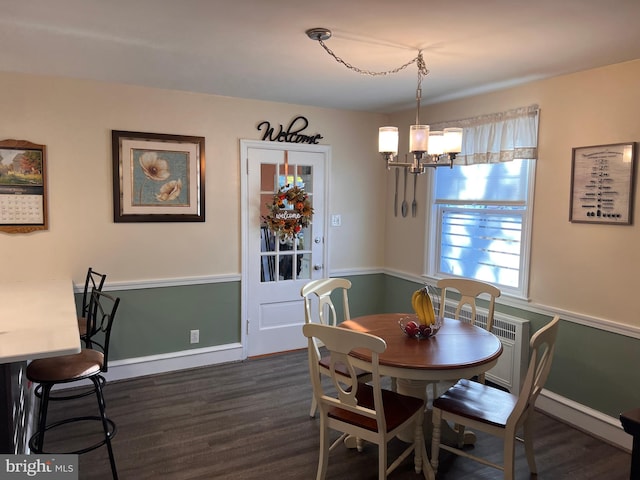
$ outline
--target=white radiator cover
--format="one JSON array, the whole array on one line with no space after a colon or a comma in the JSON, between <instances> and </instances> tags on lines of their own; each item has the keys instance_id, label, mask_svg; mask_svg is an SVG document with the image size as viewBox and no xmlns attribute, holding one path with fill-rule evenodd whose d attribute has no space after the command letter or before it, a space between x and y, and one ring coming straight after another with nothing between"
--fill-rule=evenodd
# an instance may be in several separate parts
<instances>
[{"instance_id":1,"label":"white radiator cover","mask_svg":"<svg viewBox=\"0 0 640 480\"><path fill-rule=\"evenodd\" d=\"M505 388L513 393L518 393L527 370L529 359L530 321L495 312L493 326L491 332L499 338L503 346L503 351L495 367L486 373L486 379ZM486 328L488 311L477 307L476 314L476 325L482 328ZM444 316L454 318L457 305L455 301L447 301L445 305L445 312ZM465 305L460 313L460 320L469 322L471 316L471 311L469 306ZM437 299L434 303L434 309L439 313L439 307Z\"/></svg>"}]
</instances>

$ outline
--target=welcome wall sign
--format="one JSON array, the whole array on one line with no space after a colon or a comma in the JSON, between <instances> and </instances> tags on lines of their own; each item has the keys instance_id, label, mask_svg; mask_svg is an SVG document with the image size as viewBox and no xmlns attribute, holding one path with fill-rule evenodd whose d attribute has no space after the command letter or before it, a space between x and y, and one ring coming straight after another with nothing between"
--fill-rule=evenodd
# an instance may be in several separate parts
<instances>
[{"instance_id":1,"label":"welcome wall sign","mask_svg":"<svg viewBox=\"0 0 640 480\"><path fill-rule=\"evenodd\" d=\"M324 138L321 134L309 135L302 133L308 126L309 122L304 116L297 116L288 124L286 128L280 124L276 133L276 128L271 126L270 122L264 121L258 124L257 129L260 131L264 130L262 140L282 142L299 143L314 144L318 144L318 140Z\"/></svg>"}]
</instances>

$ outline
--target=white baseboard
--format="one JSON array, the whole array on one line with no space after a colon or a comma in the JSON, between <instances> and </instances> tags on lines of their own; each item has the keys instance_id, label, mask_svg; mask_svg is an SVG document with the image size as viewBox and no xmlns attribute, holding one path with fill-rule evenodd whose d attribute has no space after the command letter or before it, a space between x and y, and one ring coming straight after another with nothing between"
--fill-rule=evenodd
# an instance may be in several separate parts
<instances>
[{"instance_id":1,"label":"white baseboard","mask_svg":"<svg viewBox=\"0 0 640 480\"><path fill-rule=\"evenodd\" d=\"M630 452L632 448L632 437L623 430L619 419L612 417L556 394L545 389L543 389L536 402L536 408L574 427L606 442Z\"/></svg>"},{"instance_id":2,"label":"white baseboard","mask_svg":"<svg viewBox=\"0 0 640 480\"><path fill-rule=\"evenodd\" d=\"M120 380L192 368L238 361L242 360L243 347L239 342L225 345L188 350L166 354L141 357L109 362L109 369L105 376L108 381Z\"/></svg>"}]
</instances>

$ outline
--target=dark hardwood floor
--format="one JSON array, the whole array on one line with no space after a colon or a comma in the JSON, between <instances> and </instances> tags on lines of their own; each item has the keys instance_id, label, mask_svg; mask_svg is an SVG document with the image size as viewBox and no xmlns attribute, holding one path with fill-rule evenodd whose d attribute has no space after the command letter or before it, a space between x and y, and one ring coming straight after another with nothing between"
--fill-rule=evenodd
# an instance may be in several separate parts
<instances>
[{"instance_id":1,"label":"dark hardwood floor","mask_svg":"<svg viewBox=\"0 0 640 480\"><path fill-rule=\"evenodd\" d=\"M315 480L319 441L318 420L308 418L311 388L308 376L306 352L299 351L231 364L195 369L111 383L105 388L108 415L117 423L118 431L113 443L120 480L168 479L173 480L238 479ZM535 450L540 479L627 480L630 472L630 454L583 433L537 411L536 416ZM330 454L328 479L377 480L377 447L368 443L362 453L340 447ZM438 479L502 479L501 472L466 459L442 452ZM86 427L77 425L51 432L44 446L51 451L71 449L90 440L97 425ZM111 478L106 447L80 456L80 480ZM50 422L70 412L74 415L95 414L94 397L50 405ZM474 452L501 458L501 441L479 433ZM408 459L389 478L399 480L424 478L413 471L412 460ZM530 479L523 448L520 444L517 448L516 478ZM402 445L395 439L390 449L390 455L398 452Z\"/></svg>"}]
</instances>

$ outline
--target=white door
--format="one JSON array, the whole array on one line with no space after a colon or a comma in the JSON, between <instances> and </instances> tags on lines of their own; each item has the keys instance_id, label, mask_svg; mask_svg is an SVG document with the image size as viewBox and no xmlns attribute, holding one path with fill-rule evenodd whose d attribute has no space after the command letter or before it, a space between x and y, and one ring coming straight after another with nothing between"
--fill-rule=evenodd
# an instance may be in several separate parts
<instances>
[{"instance_id":1,"label":"white door","mask_svg":"<svg viewBox=\"0 0 640 480\"><path fill-rule=\"evenodd\" d=\"M304 320L303 302L300 293L302 286L312 279L325 277L327 243L325 238L327 186L326 173L330 159L330 146L311 145L241 140L242 178L243 247L242 284L242 339L245 356L254 356L306 347L306 340L301 331ZM302 187L307 194L314 210L311 224L302 230L295 240L282 240L269 230L262 219L268 212L267 204L273 203L274 192L287 184Z\"/></svg>"}]
</instances>

